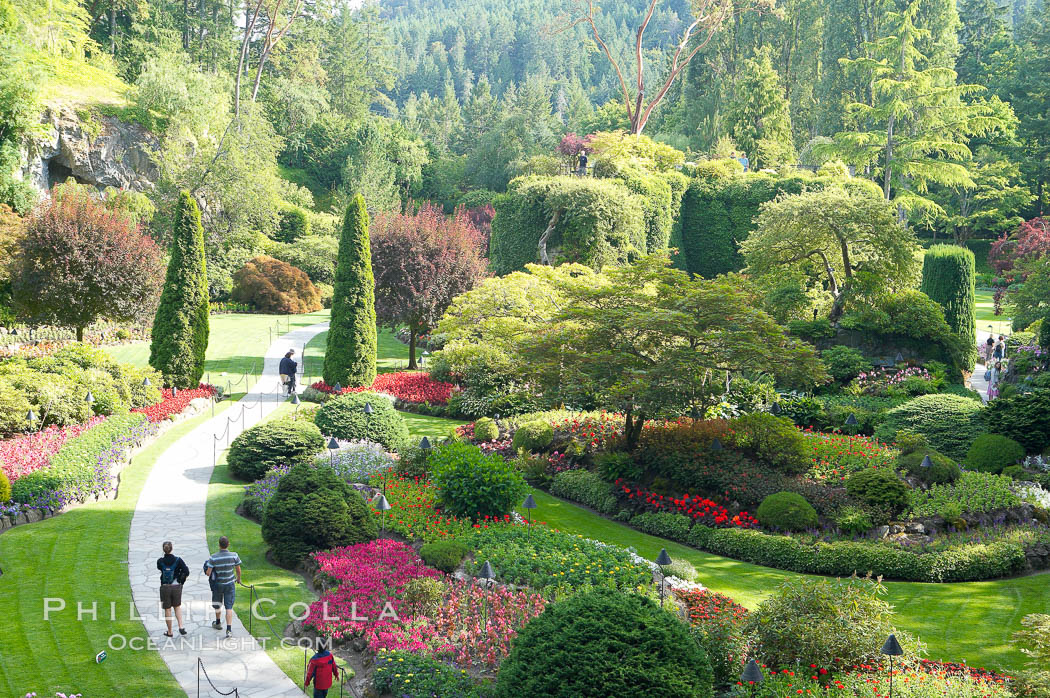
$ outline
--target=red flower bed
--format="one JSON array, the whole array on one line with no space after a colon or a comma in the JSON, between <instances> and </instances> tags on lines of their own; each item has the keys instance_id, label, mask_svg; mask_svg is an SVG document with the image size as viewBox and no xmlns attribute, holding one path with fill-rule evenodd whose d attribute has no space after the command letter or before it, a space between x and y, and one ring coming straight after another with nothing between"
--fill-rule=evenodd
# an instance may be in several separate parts
<instances>
[{"instance_id":1,"label":"red flower bed","mask_svg":"<svg viewBox=\"0 0 1050 698\"><path fill-rule=\"evenodd\" d=\"M631 486L621 479L616 479L617 495L622 499L626 499L628 504L645 511L678 513L688 516L696 523L717 528L758 528L758 521L746 511L731 516L725 507L699 495L684 494L680 497L661 495L640 487Z\"/></svg>"},{"instance_id":2,"label":"red flower bed","mask_svg":"<svg viewBox=\"0 0 1050 698\"><path fill-rule=\"evenodd\" d=\"M432 380L427 372L405 371L401 372L378 374L371 387L350 387L342 388L341 393L351 393L371 391L391 394L405 403L428 403L434 405L446 405L454 389L453 384ZM323 381L319 381L309 386L326 394L333 394L336 390Z\"/></svg>"},{"instance_id":3,"label":"red flower bed","mask_svg":"<svg viewBox=\"0 0 1050 698\"><path fill-rule=\"evenodd\" d=\"M151 423L156 423L164 420L173 415L181 413L194 398L208 398L215 394L214 387L201 383L197 389L186 389L180 390L174 396L172 390L168 389L163 390L161 402L145 407L135 408L130 411L144 414Z\"/></svg>"},{"instance_id":4,"label":"red flower bed","mask_svg":"<svg viewBox=\"0 0 1050 698\"><path fill-rule=\"evenodd\" d=\"M11 482L22 476L46 467L54 454L58 452L65 443L104 421L106 416L97 416L84 423L62 427L50 426L40 431L0 442L0 467Z\"/></svg>"}]
</instances>

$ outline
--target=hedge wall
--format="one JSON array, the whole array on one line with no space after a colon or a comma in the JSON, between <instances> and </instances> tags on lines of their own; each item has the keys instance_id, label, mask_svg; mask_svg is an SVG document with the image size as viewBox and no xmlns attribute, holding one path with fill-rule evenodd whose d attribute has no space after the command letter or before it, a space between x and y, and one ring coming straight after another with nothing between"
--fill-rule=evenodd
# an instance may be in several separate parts
<instances>
[{"instance_id":1,"label":"hedge wall","mask_svg":"<svg viewBox=\"0 0 1050 698\"><path fill-rule=\"evenodd\" d=\"M493 221L489 252L491 267L496 274L502 275L523 269L526 264L539 262L538 243L554 211L562 211L560 219L547 243L547 251L553 263L578 262L599 270L605 265L625 262L631 254L644 253L647 247L644 200L619 181L599 178L527 176L515 179L510 183L507 193L497 197L494 203L496 214Z\"/></svg>"},{"instance_id":2,"label":"hedge wall","mask_svg":"<svg viewBox=\"0 0 1050 698\"><path fill-rule=\"evenodd\" d=\"M782 194L796 194L808 189L821 189L832 184L844 184L848 190L880 195L877 186L867 180L856 178L845 181L831 177L817 177L801 172L784 176L761 173L726 174L713 169L696 169L697 174L682 197L680 234L672 236L671 246L681 247L676 266L707 278L744 268L744 263L737 246L754 228L753 221L760 205Z\"/></svg>"},{"instance_id":3,"label":"hedge wall","mask_svg":"<svg viewBox=\"0 0 1050 698\"><path fill-rule=\"evenodd\" d=\"M946 322L967 347L976 347L975 267L975 256L970 250L954 245L935 245L925 252L920 290L943 307ZM968 369L973 367L973 351L971 351Z\"/></svg>"}]
</instances>

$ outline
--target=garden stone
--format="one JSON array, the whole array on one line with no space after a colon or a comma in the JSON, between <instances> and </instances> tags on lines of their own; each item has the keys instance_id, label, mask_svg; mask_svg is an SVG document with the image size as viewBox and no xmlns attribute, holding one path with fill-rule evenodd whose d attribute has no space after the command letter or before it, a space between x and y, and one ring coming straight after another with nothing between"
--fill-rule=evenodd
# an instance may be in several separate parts
<instances>
[{"instance_id":1,"label":"garden stone","mask_svg":"<svg viewBox=\"0 0 1050 698\"><path fill-rule=\"evenodd\" d=\"M20 512L13 515L12 521L12 525L16 526L24 524L28 522L25 512Z\"/></svg>"},{"instance_id":2,"label":"garden stone","mask_svg":"<svg viewBox=\"0 0 1050 698\"><path fill-rule=\"evenodd\" d=\"M210 399L202 397L195 398L189 402L189 407L193 413L198 413L208 408L210 404Z\"/></svg>"},{"instance_id":3,"label":"garden stone","mask_svg":"<svg viewBox=\"0 0 1050 698\"><path fill-rule=\"evenodd\" d=\"M6 530L11 527L10 519L6 516L2 516L0 519L0 531Z\"/></svg>"},{"instance_id":4,"label":"garden stone","mask_svg":"<svg viewBox=\"0 0 1050 698\"><path fill-rule=\"evenodd\" d=\"M33 523L42 520L42 516L40 510L34 509L27 512L26 517L26 523Z\"/></svg>"},{"instance_id":5,"label":"garden stone","mask_svg":"<svg viewBox=\"0 0 1050 698\"><path fill-rule=\"evenodd\" d=\"M906 525L905 529L908 534L917 535L925 535L926 532L924 526L920 523L910 523Z\"/></svg>"},{"instance_id":6,"label":"garden stone","mask_svg":"<svg viewBox=\"0 0 1050 698\"><path fill-rule=\"evenodd\" d=\"M888 536L890 531L890 527L886 525L876 527L875 532L875 536L880 539Z\"/></svg>"}]
</instances>

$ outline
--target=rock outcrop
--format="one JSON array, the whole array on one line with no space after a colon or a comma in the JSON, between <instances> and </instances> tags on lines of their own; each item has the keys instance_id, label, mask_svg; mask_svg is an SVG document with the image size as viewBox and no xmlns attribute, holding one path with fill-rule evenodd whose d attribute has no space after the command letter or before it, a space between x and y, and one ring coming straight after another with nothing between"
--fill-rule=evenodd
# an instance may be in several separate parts
<instances>
[{"instance_id":1,"label":"rock outcrop","mask_svg":"<svg viewBox=\"0 0 1050 698\"><path fill-rule=\"evenodd\" d=\"M43 120L49 127L47 136L36 140L27 147L23 155L22 177L39 190L48 190L54 184L72 177L79 182L102 188L110 186L135 191L147 191L152 189L160 175L149 153L158 145L158 139L144 127L134 122L125 122L113 116L93 114L86 124L75 111L66 107L46 111Z\"/></svg>"}]
</instances>

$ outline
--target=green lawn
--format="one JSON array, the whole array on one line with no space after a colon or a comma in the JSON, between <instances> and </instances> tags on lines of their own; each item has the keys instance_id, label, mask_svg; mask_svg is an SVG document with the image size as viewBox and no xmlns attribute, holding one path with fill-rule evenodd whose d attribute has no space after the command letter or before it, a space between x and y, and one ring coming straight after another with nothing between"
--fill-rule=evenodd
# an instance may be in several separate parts
<instances>
[{"instance_id":1,"label":"green lawn","mask_svg":"<svg viewBox=\"0 0 1050 698\"><path fill-rule=\"evenodd\" d=\"M234 384L231 392L235 396L246 391L242 377L246 370L249 374L248 384L253 385L262 369L262 356L273 339L290 330L308 326L328 320L330 311L324 310L313 313L298 315L230 314L211 315L210 320L210 334L205 366L205 378L217 385L242 380L239 385ZM131 344L107 347L106 351L118 361L141 366L148 366L149 352L149 343L140 342Z\"/></svg>"},{"instance_id":2,"label":"green lawn","mask_svg":"<svg viewBox=\"0 0 1050 698\"><path fill-rule=\"evenodd\" d=\"M1008 643L1011 634L1020 628L1020 619L1028 613L1050 613L1050 573L999 581L943 584L887 582L888 599L897 609L896 627L917 635L929 646L929 658L968 662L972 665L1002 668L1012 672L1022 667L1026 657ZM654 560L663 546L672 558L688 560L697 568L700 582L715 591L725 593L752 609L783 579L794 574L723 558L639 532L542 492L534 492L538 508L533 511L534 519L563 530L617 545L634 548L638 554Z\"/></svg>"},{"instance_id":3,"label":"green lawn","mask_svg":"<svg viewBox=\"0 0 1050 698\"><path fill-rule=\"evenodd\" d=\"M132 596L126 565L131 520L141 489L156 460L172 444L210 416L210 412L177 425L137 456L123 472L117 500L88 504L48 520L11 529L0 537L0 695L20 697L33 690L40 696L53 696L57 691L95 696L135 695L162 696L184 696L156 651L107 650L108 637L115 634L143 640L147 637L141 621L131 620ZM76 602L98 603L98 620L77 621ZM67 605L63 612L51 614L50 622L43 619L43 598L63 598ZM94 662L95 654L106 649L109 657L99 665ZM115 621L109 620L111 603L115 604Z\"/></svg>"},{"instance_id":4,"label":"green lawn","mask_svg":"<svg viewBox=\"0 0 1050 698\"><path fill-rule=\"evenodd\" d=\"M977 314L977 331L989 331L995 334L1010 334L1011 330L1011 318L1004 315L998 316L994 315L993 291L978 289L976 293Z\"/></svg>"}]
</instances>

